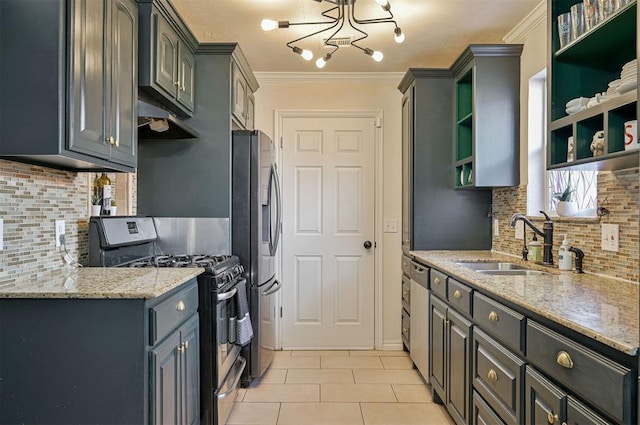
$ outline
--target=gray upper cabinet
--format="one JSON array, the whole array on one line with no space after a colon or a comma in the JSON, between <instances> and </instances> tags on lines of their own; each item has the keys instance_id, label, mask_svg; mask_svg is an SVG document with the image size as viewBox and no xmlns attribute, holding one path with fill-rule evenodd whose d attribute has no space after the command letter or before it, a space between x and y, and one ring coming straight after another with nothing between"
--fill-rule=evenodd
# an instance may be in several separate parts
<instances>
[{"instance_id":1,"label":"gray upper cabinet","mask_svg":"<svg viewBox=\"0 0 640 425\"><path fill-rule=\"evenodd\" d=\"M182 116L192 116L195 105L195 57L194 52L198 45L196 39L185 25L169 1L165 0L139 0L140 28L139 32L140 48L139 63L140 67L139 80L139 88L153 97L173 112Z\"/></svg>"},{"instance_id":2,"label":"gray upper cabinet","mask_svg":"<svg viewBox=\"0 0 640 425\"><path fill-rule=\"evenodd\" d=\"M237 61L233 59L231 63L232 71L232 114L234 123L236 128L252 130L254 125L254 115L255 103L253 93L257 88L257 83L253 83L250 79L254 79L253 75L246 77Z\"/></svg>"},{"instance_id":3,"label":"gray upper cabinet","mask_svg":"<svg viewBox=\"0 0 640 425\"><path fill-rule=\"evenodd\" d=\"M453 98L454 82L450 71L446 69L409 69L397 88L404 94L402 101L403 214L402 223L402 237L403 251L418 250L491 249L491 220L486 216L491 208L491 193L487 191L456 191L451 174L454 167L452 158L453 128Z\"/></svg>"},{"instance_id":4,"label":"gray upper cabinet","mask_svg":"<svg viewBox=\"0 0 640 425\"><path fill-rule=\"evenodd\" d=\"M77 170L109 170L132 171L136 168L137 114L137 51L138 17L136 3L132 0L95 1L79 0L37 2L37 8L29 1L0 1L0 48L3 57L0 74L0 156L15 160ZM38 54L26 55L30 51Z\"/></svg>"},{"instance_id":5,"label":"gray upper cabinet","mask_svg":"<svg viewBox=\"0 0 640 425\"><path fill-rule=\"evenodd\" d=\"M520 57L523 45L470 45L450 68L455 80L455 96L454 115L455 119L454 138L455 165L453 178L456 188L488 188L506 186L515 186L519 185L520 107Z\"/></svg>"}]
</instances>

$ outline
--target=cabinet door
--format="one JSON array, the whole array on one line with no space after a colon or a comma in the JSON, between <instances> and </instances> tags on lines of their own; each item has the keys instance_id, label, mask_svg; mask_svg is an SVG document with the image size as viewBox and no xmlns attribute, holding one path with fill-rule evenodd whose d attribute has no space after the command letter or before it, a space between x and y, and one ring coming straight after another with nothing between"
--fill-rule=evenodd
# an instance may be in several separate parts
<instances>
[{"instance_id":1,"label":"cabinet door","mask_svg":"<svg viewBox=\"0 0 640 425\"><path fill-rule=\"evenodd\" d=\"M195 57L183 42L179 41L178 44L178 76L179 86L177 92L177 101L187 109L190 111L194 111L194 97Z\"/></svg>"},{"instance_id":2,"label":"cabinet door","mask_svg":"<svg viewBox=\"0 0 640 425\"><path fill-rule=\"evenodd\" d=\"M137 118L136 104L137 96L137 20L138 16L136 3L131 0L117 0L109 3L111 7L110 48L111 57L109 69L107 73L110 77L108 108L108 123L106 137L113 137L113 143L111 143L111 161L136 167L136 152Z\"/></svg>"},{"instance_id":3,"label":"cabinet door","mask_svg":"<svg viewBox=\"0 0 640 425\"><path fill-rule=\"evenodd\" d=\"M71 76L70 81L70 92L72 96L70 107L70 130L68 140L68 149L73 151L104 158L109 158L110 145L106 142L104 133L105 129L105 51L106 5L105 1L83 0L76 0L72 5L70 63Z\"/></svg>"},{"instance_id":4,"label":"cabinet door","mask_svg":"<svg viewBox=\"0 0 640 425\"><path fill-rule=\"evenodd\" d=\"M412 216L412 186L413 166L412 162L413 130L413 103L412 101L414 89L412 85L403 97L402 102L402 243L403 251L408 252L412 247L411 242Z\"/></svg>"},{"instance_id":5,"label":"cabinet door","mask_svg":"<svg viewBox=\"0 0 640 425\"><path fill-rule=\"evenodd\" d=\"M176 98L179 81L177 69L178 59L178 37L167 21L161 15L156 15L155 29L156 43L156 50L154 83L164 90L171 98Z\"/></svg>"},{"instance_id":6,"label":"cabinet door","mask_svg":"<svg viewBox=\"0 0 640 425\"><path fill-rule=\"evenodd\" d=\"M252 93L249 90L247 98L246 126L246 129L250 130L254 130L255 116L255 99Z\"/></svg>"},{"instance_id":7,"label":"cabinet door","mask_svg":"<svg viewBox=\"0 0 640 425\"><path fill-rule=\"evenodd\" d=\"M200 390L199 375L200 371L199 354L199 327L198 316L194 315L180 330L182 342L181 348L182 362L181 374L182 386L181 394L182 398L182 415L183 423L187 425L194 425L199 423L200 397Z\"/></svg>"},{"instance_id":8,"label":"cabinet door","mask_svg":"<svg viewBox=\"0 0 640 425\"><path fill-rule=\"evenodd\" d=\"M453 310L450 307L447 312L447 342L448 362L446 370L448 375L446 383L447 403L447 408L454 420L458 424L463 424L468 423L469 417L470 399L470 360L471 340L470 336L471 328L471 323Z\"/></svg>"},{"instance_id":9,"label":"cabinet door","mask_svg":"<svg viewBox=\"0 0 640 425\"><path fill-rule=\"evenodd\" d=\"M547 425L560 424L565 420L566 394L530 366L526 366L525 387L525 425Z\"/></svg>"},{"instance_id":10,"label":"cabinet door","mask_svg":"<svg viewBox=\"0 0 640 425\"><path fill-rule=\"evenodd\" d=\"M246 110L247 88L247 84L242 74L236 65L232 62L233 83L232 84L233 114L237 121L244 127L246 124Z\"/></svg>"},{"instance_id":11,"label":"cabinet door","mask_svg":"<svg viewBox=\"0 0 640 425\"><path fill-rule=\"evenodd\" d=\"M180 418L180 365L181 355L179 350L181 347L180 332L176 331L150 352L151 388L151 422L158 425L163 424L177 424L181 423Z\"/></svg>"},{"instance_id":12,"label":"cabinet door","mask_svg":"<svg viewBox=\"0 0 640 425\"><path fill-rule=\"evenodd\" d=\"M430 315L429 319L430 327L430 369L430 381L434 390L443 402L445 399L445 395L444 391L445 387L446 347L446 306L436 298L430 295Z\"/></svg>"}]
</instances>

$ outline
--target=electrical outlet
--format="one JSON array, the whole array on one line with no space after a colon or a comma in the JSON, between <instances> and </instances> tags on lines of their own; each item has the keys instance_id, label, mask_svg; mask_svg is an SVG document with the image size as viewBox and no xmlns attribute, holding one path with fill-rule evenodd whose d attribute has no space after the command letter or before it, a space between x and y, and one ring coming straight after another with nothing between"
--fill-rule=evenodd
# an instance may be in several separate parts
<instances>
[{"instance_id":1,"label":"electrical outlet","mask_svg":"<svg viewBox=\"0 0 640 425\"><path fill-rule=\"evenodd\" d=\"M523 221L519 220L517 222L516 220L515 231L515 239L524 240L524 227L525 225Z\"/></svg>"},{"instance_id":2,"label":"electrical outlet","mask_svg":"<svg viewBox=\"0 0 640 425\"><path fill-rule=\"evenodd\" d=\"M65 235L65 220L55 220L55 244L56 248L60 248L61 247L60 236Z\"/></svg>"},{"instance_id":3,"label":"electrical outlet","mask_svg":"<svg viewBox=\"0 0 640 425\"><path fill-rule=\"evenodd\" d=\"M493 236L499 236L499 219L493 219Z\"/></svg>"},{"instance_id":4,"label":"electrical outlet","mask_svg":"<svg viewBox=\"0 0 640 425\"><path fill-rule=\"evenodd\" d=\"M0 219L0 250L3 250L3 242L4 238L3 233L3 219Z\"/></svg>"},{"instance_id":5,"label":"electrical outlet","mask_svg":"<svg viewBox=\"0 0 640 425\"><path fill-rule=\"evenodd\" d=\"M608 251L619 252L619 224L602 224L602 228L601 232L602 238L602 250Z\"/></svg>"},{"instance_id":6,"label":"electrical outlet","mask_svg":"<svg viewBox=\"0 0 640 425\"><path fill-rule=\"evenodd\" d=\"M384 222L384 232L387 233L396 233L398 232L397 223L397 219L385 219Z\"/></svg>"}]
</instances>

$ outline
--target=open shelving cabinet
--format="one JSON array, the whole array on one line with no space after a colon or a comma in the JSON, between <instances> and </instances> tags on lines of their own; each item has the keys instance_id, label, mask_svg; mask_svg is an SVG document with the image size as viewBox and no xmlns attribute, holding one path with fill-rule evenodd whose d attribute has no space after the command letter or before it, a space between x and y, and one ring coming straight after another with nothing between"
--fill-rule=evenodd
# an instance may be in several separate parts
<instances>
[{"instance_id":1,"label":"open shelving cabinet","mask_svg":"<svg viewBox=\"0 0 640 425\"><path fill-rule=\"evenodd\" d=\"M633 0L577 39L560 49L557 27L557 16L568 11L572 5L582 2L577 0L551 0L548 4L550 41L549 58L550 78L548 104L549 136L547 146L547 169L566 168L592 170L608 170L623 169L638 166L638 150L626 151L624 145L624 123L637 118L637 90L632 90L572 115L568 115L565 110L567 102L578 97L589 97L607 91L609 82L618 79L623 65L636 58L637 1ZM594 157L590 147L594 135L598 131L604 131L604 153ZM571 136L574 142L574 161L567 161L568 140Z\"/></svg>"}]
</instances>

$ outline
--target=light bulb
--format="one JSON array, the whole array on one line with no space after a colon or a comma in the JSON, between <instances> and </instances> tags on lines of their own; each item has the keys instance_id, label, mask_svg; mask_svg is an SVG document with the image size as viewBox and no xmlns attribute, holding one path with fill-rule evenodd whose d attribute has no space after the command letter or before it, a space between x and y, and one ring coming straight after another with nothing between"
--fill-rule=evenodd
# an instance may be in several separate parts
<instances>
[{"instance_id":1,"label":"light bulb","mask_svg":"<svg viewBox=\"0 0 640 425\"><path fill-rule=\"evenodd\" d=\"M380 6L384 7L388 5L389 4L388 0L375 0Z\"/></svg>"},{"instance_id":2,"label":"light bulb","mask_svg":"<svg viewBox=\"0 0 640 425\"><path fill-rule=\"evenodd\" d=\"M399 44L403 42L405 40L405 36L404 34L399 27L394 30L394 38L395 42Z\"/></svg>"},{"instance_id":3,"label":"light bulb","mask_svg":"<svg viewBox=\"0 0 640 425\"><path fill-rule=\"evenodd\" d=\"M262 20L261 25L262 30L267 31L269 31L274 30L278 28L278 22L270 19L266 19Z\"/></svg>"},{"instance_id":4,"label":"light bulb","mask_svg":"<svg viewBox=\"0 0 640 425\"><path fill-rule=\"evenodd\" d=\"M302 58L303 58L308 61L310 61L313 57L313 52L309 51L311 50L304 49L301 54Z\"/></svg>"},{"instance_id":5,"label":"light bulb","mask_svg":"<svg viewBox=\"0 0 640 425\"><path fill-rule=\"evenodd\" d=\"M378 62L382 61L384 56L382 52L378 51L374 51L372 55L372 58L377 62Z\"/></svg>"},{"instance_id":6,"label":"light bulb","mask_svg":"<svg viewBox=\"0 0 640 425\"><path fill-rule=\"evenodd\" d=\"M326 65L326 61L322 57L316 60L316 66L321 69Z\"/></svg>"}]
</instances>

